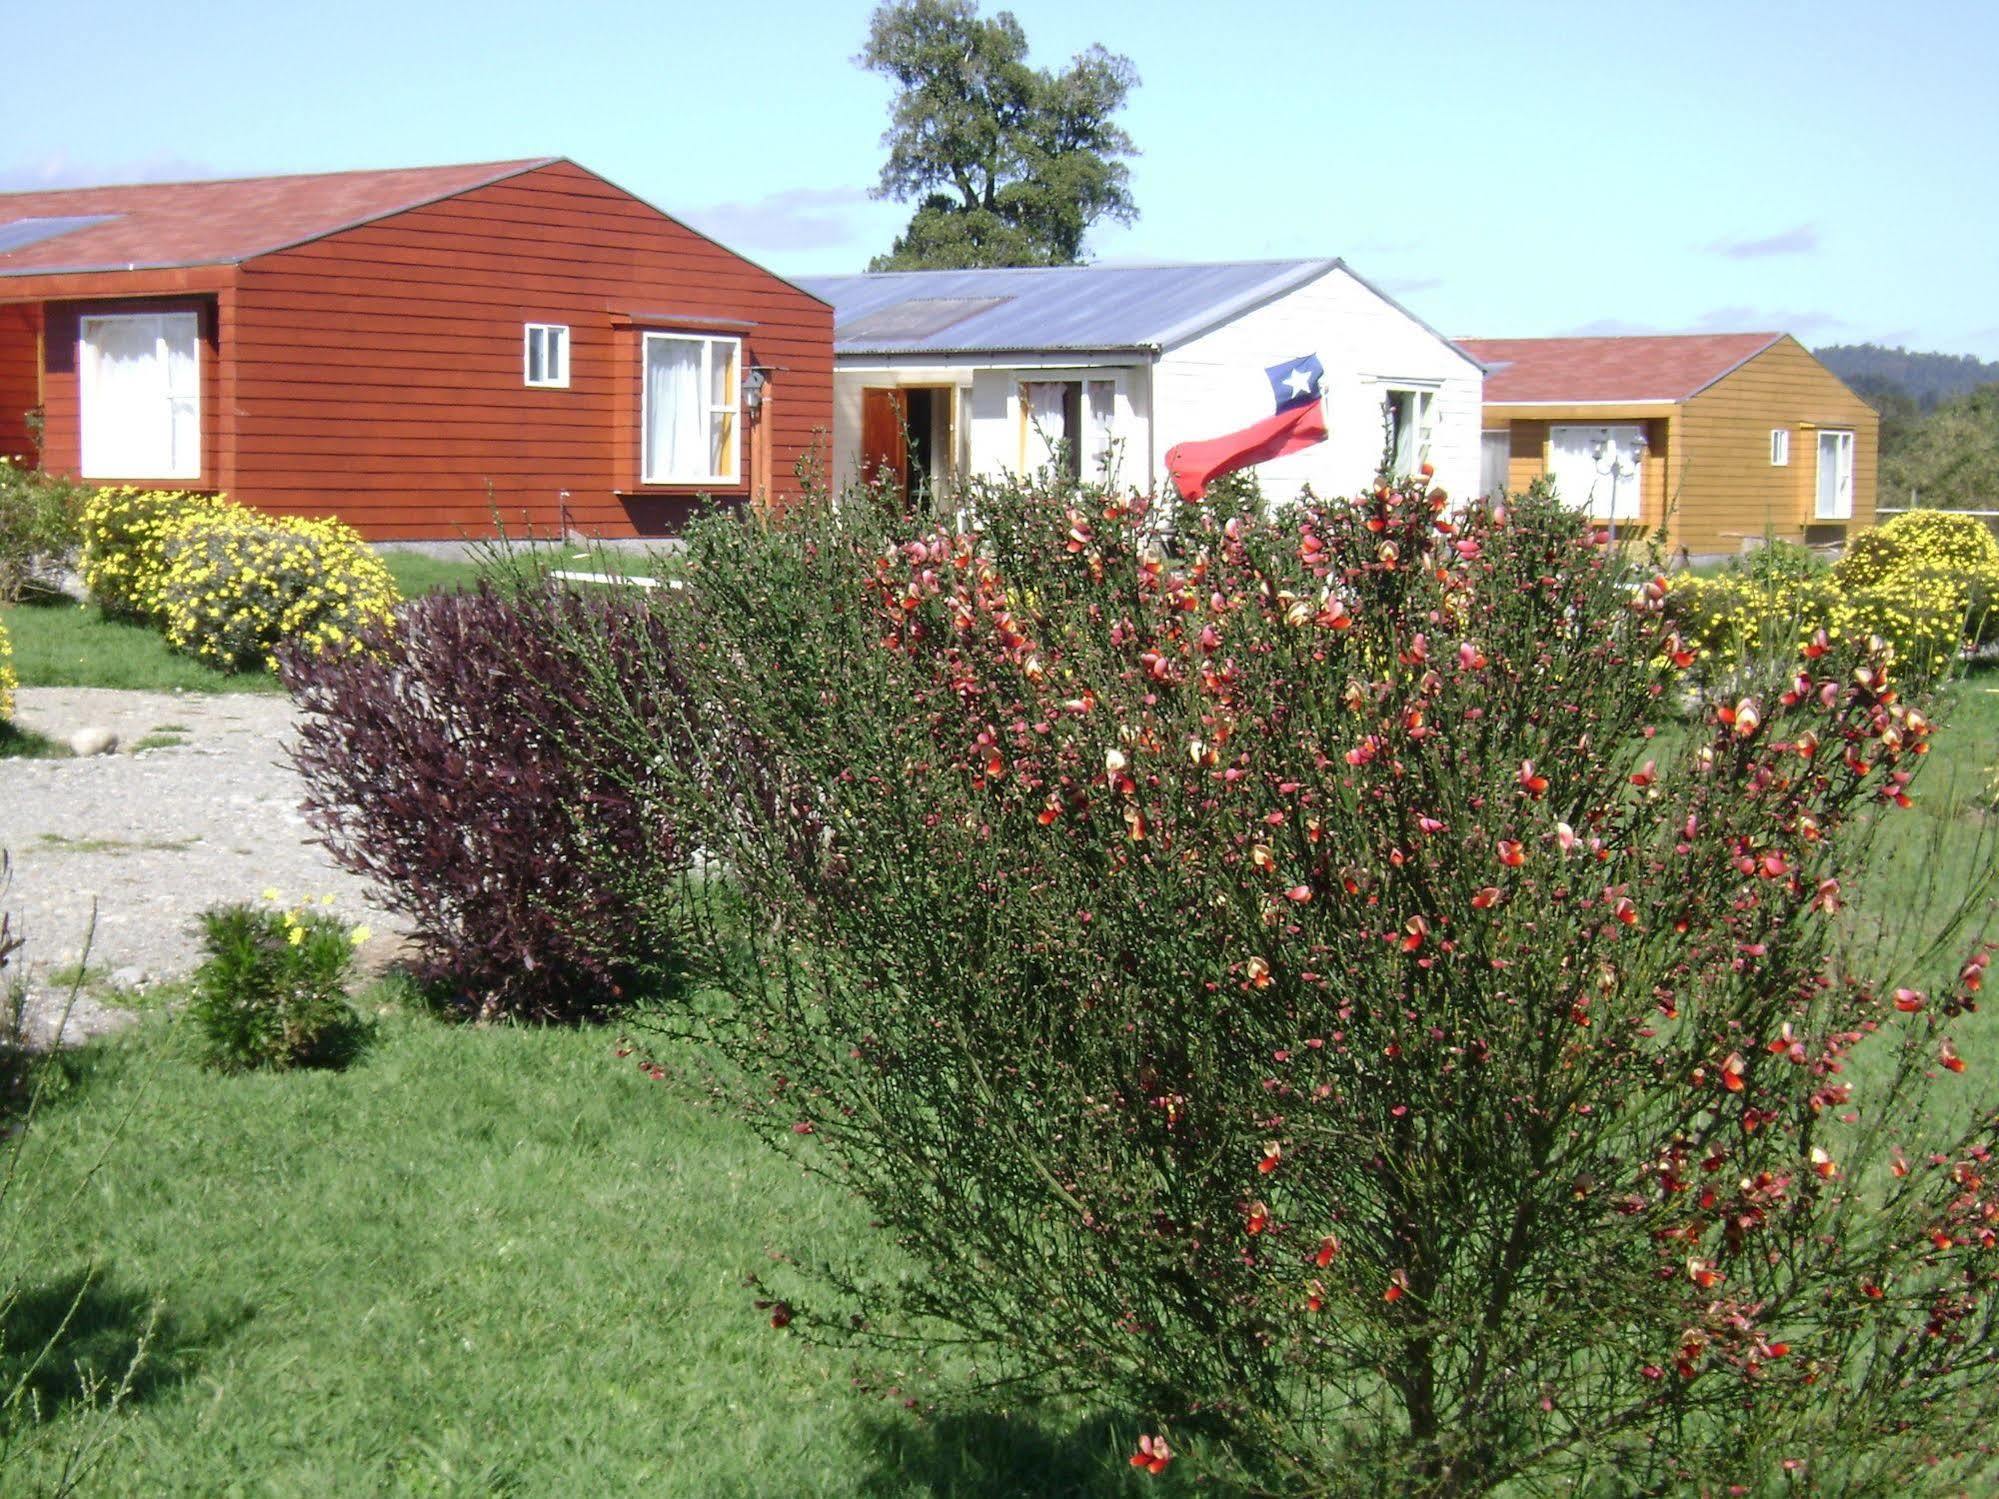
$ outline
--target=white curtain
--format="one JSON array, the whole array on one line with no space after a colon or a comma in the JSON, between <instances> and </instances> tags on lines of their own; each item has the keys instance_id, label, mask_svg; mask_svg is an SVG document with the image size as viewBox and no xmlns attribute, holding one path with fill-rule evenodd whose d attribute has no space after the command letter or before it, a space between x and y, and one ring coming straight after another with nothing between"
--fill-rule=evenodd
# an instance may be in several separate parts
<instances>
[{"instance_id":1,"label":"white curtain","mask_svg":"<svg viewBox=\"0 0 1999 1499\"><path fill-rule=\"evenodd\" d=\"M198 478L200 471L198 320L194 313L88 316L81 321L81 453L83 476L91 478Z\"/></svg>"},{"instance_id":2,"label":"white curtain","mask_svg":"<svg viewBox=\"0 0 1999 1499\"><path fill-rule=\"evenodd\" d=\"M1430 428L1433 392L1391 388L1383 398L1392 469L1398 475L1413 474L1423 460L1431 441Z\"/></svg>"},{"instance_id":3,"label":"white curtain","mask_svg":"<svg viewBox=\"0 0 1999 1499\"><path fill-rule=\"evenodd\" d=\"M645 340L644 401L645 483L661 483L703 479L720 470L710 467L706 413L702 388L702 343L696 340L649 336Z\"/></svg>"},{"instance_id":4,"label":"white curtain","mask_svg":"<svg viewBox=\"0 0 1999 1499\"><path fill-rule=\"evenodd\" d=\"M1551 428L1548 471L1561 502L1588 515L1595 513L1594 490L1598 480L1594 455L1596 428L1557 425Z\"/></svg>"},{"instance_id":5,"label":"white curtain","mask_svg":"<svg viewBox=\"0 0 1999 1499\"><path fill-rule=\"evenodd\" d=\"M1826 519L1846 519L1852 516L1853 490L1853 433L1845 431L1826 431L1819 434L1818 451L1816 517Z\"/></svg>"},{"instance_id":6,"label":"white curtain","mask_svg":"<svg viewBox=\"0 0 1999 1499\"><path fill-rule=\"evenodd\" d=\"M1480 493L1482 497L1496 496L1507 489L1509 480L1510 454L1510 429L1481 432L1481 464Z\"/></svg>"},{"instance_id":7,"label":"white curtain","mask_svg":"<svg viewBox=\"0 0 1999 1499\"><path fill-rule=\"evenodd\" d=\"M1068 382L1052 381L1030 381L1023 384L1022 389L1025 406L1026 432L1024 468L1028 474L1054 464L1058 447L1067 437L1063 408Z\"/></svg>"},{"instance_id":8,"label":"white curtain","mask_svg":"<svg viewBox=\"0 0 1999 1499\"><path fill-rule=\"evenodd\" d=\"M1085 387L1087 440L1085 455L1085 477L1102 479L1113 450L1115 415L1115 382L1106 380L1087 381Z\"/></svg>"},{"instance_id":9,"label":"white curtain","mask_svg":"<svg viewBox=\"0 0 1999 1499\"><path fill-rule=\"evenodd\" d=\"M1642 428L1635 424L1598 426L1552 426L1550 434L1550 472L1562 502L1595 518L1636 521L1641 516L1643 468Z\"/></svg>"}]
</instances>

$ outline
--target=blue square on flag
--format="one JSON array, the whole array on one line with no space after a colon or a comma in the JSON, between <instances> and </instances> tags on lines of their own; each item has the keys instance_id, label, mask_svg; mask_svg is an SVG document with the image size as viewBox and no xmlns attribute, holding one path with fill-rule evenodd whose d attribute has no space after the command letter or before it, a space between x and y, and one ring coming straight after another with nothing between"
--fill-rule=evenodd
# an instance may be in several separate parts
<instances>
[{"instance_id":1,"label":"blue square on flag","mask_svg":"<svg viewBox=\"0 0 1999 1499\"><path fill-rule=\"evenodd\" d=\"M1322 397L1323 366L1317 355L1307 355L1268 368L1266 372L1272 384L1276 410L1282 412L1305 404L1317 402Z\"/></svg>"}]
</instances>

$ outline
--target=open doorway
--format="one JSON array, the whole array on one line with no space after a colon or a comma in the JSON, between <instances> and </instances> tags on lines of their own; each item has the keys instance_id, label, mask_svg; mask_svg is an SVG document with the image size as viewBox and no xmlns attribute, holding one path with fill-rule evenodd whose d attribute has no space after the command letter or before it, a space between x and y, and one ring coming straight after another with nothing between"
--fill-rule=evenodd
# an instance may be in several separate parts
<instances>
[{"instance_id":1,"label":"open doorway","mask_svg":"<svg viewBox=\"0 0 1999 1499\"><path fill-rule=\"evenodd\" d=\"M860 452L861 476L866 483L891 483L907 506L921 514L938 514L940 497L950 494L953 481L952 458L955 448L956 390L950 386L864 387Z\"/></svg>"}]
</instances>

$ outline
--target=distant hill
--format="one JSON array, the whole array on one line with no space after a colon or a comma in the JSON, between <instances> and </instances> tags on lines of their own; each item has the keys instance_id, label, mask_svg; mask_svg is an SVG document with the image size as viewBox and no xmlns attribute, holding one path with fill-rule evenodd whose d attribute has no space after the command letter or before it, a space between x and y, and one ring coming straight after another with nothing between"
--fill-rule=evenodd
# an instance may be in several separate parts
<instances>
[{"instance_id":1,"label":"distant hill","mask_svg":"<svg viewBox=\"0 0 1999 1499\"><path fill-rule=\"evenodd\" d=\"M1819 360L1870 401L1883 394L1902 393L1922 411L1933 410L1938 403L1968 393L1982 385L1999 382L1999 363L1983 362L1973 357L1912 351L1867 343L1821 347L1813 351Z\"/></svg>"}]
</instances>

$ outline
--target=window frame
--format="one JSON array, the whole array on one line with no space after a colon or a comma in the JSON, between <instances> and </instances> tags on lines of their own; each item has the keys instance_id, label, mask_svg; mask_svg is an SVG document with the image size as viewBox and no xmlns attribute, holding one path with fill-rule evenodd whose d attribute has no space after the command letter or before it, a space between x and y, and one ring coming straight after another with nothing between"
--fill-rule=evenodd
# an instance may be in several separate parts
<instances>
[{"instance_id":1,"label":"window frame","mask_svg":"<svg viewBox=\"0 0 1999 1499\"><path fill-rule=\"evenodd\" d=\"M1384 379L1379 382L1383 393L1382 410L1384 449L1391 461L1390 470L1397 478L1415 475L1428 457L1434 432L1440 386L1404 380ZM1396 435L1401 429L1403 403L1407 399L1411 404L1413 438L1409 463L1406 468L1400 466L1400 454L1396 452Z\"/></svg>"},{"instance_id":2,"label":"window frame","mask_svg":"<svg viewBox=\"0 0 1999 1499\"><path fill-rule=\"evenodd\" d=\"M1088 479L1116 454L1124 436L1119 408L1127 392L1123 375L1119 370L1077 369L1072 367L1054 371L1028 369L1017 371L1013 397L1018 410L1016 472L1024 476L1030 472L1030 459L1037 437L1028 392L1031 385L1060 385L1069 388L1064 397L1064 432L1051 447L1048 462L1061 461L1062 471L1074 480ZM1101 430L1105 442L1099 450L1091 445L1097 431L1092 422L1092 393L1108 395L1108 421ZM1067 431L1071 403L1076 415L1077 435Z\"/></svg>"},{"instance_id":3,"label":"window frame","mask_svg":"<svg viewBox=\"0 0 1999 1499\"><path fill-rule=\"evenodd\" d=\"M78 477L90 480L199 480L203 477L205 445L202 412L202 387L205 375L201 313L184 306L155 311L82 312L77 321ZM96 363L91 350L91 329L94 324L148 322L157 324L156 351L162 372L161 402L166 409L167 467L126 470L100 467L101 457L93 452L92 391ZM171 390L170 368L165 349L170 324L192 325L191 389L183 395ZM174 451L176 405L185 401L193 432L192 454L181 458Z\"/></svg>"},{"instance_id":4,"label":"window frame","mask_svg":"<svg viewBox=\"0 0 1999 1499\"><path fill-rule=\"evenodd\" d=\"M570 387L571 364L570 352L571 340L570 326L565 324L530 322L524 324L523 339L523 383L525 387L537 389L566 389ZM538 379L534 373L536 335L543 335L543 375ZM550 370L551 363L559 364L559 370ZM558 360L551 360L550 354L560 355Z\"/></svg>"},{"instance_id":5,"label":"window frame","mask_svg":"<svg viewBox=\"0 0 1999 1499\"><path fill-rule=\"evenodd\" d=\"M1777 427L1770 430L1770 465L1776 467L1788 467L1790 462L1790 429L1786 427Z\"/></svg>"},{"instance_id":6,"label":"window frame","mask_svg":"<svg viewBox=\"0 0 1999 1499\"><path fill-rule=\"evenodd\" d=\"M743 454L742 385L743 338L737 335L651 330L643 331L639 344L639 369L640 485L647 487L679 487L697 485L737 486L742 483ZM694 475L655 475L653 462L651 398L647 378L651 349L656 340L693 343L703 347L699 389L710 393L714 387L714 349L726 345L730 350L730 403L717 403L711 398L703 399L702 410L708 423L724 413L730 418L729 471ZM703 450L712 450L712 426L710 440Z\"/></svg>"},{"instance_id":7,"label":"window frame","mask_svg":"<svg viewBox=\"0 0 1999 1499\"><path fill-rule=\"evenodd\" d=\"M1854 429L1820 428L1815 443L1817 458L1814 480L1814 519L1820 521L1847 521L1853 518L1856 471L1856 442ZM1834 439L1835 464L1833 507L1830 511L1825 508L1825 483L1826 441L1829 437Z\"/></svg>"}]
</instances>

